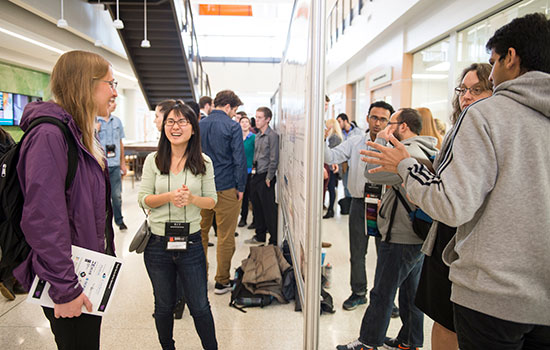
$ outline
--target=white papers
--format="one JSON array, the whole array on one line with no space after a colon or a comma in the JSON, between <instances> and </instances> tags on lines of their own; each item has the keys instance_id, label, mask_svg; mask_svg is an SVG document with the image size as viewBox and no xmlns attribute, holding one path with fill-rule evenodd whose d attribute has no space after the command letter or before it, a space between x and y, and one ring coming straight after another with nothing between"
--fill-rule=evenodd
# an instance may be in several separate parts
<instances>
[{"instance_id":1,"label":"white papers","mask_svg":"<svg viewBox=\"0 0 550 350\"><path fill-rule=\"evenodd\" d=\"M92 304L92 312L88 312L84 306L81 308L83 313L103 316L107 311L115 290L118 283L118 279L122 265L122 259L72 245L72 257L79 282L84 289L84 294L88 297ZM36 275L27 298L27 302L53 308L54 304L48 293L51 283L41 280Z\"/></svg>"}]
</instances>

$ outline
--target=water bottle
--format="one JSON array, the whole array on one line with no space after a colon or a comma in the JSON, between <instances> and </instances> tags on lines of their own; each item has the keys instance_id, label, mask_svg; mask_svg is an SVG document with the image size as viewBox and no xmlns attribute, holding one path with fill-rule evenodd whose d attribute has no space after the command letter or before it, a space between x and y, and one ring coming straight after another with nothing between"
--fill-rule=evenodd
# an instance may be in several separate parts
<instances>
[{"instance_id":1,"label":"water bottle","mask_svg":"<svg viewBox=\"0 0 550 350\"><path fill-rule=\"evenodd\" d=\"M329 262L327 264L324 268L324 272L326 280L325 288L329 289L331 285L331 281L332 267Z\"/></svg>"}]
</instances>

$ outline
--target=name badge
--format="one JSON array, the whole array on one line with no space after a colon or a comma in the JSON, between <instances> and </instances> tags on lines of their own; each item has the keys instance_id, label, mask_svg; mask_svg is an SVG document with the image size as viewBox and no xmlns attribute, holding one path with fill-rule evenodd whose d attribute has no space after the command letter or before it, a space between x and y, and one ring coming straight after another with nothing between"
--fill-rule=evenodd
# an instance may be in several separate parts
<instances>
[{"instance_id":1,"label":"name badge","mask_svg":"<svg viewBox=\"0 0 550 350\"><path fill-rule=\"evenodd\" d=\"M188 246L188 240L190 228L190 223L182 222L165 222L165 235L168 239L166 247L166 250L171 251L183 251L187 250Z\"/></svg>"}]
</instances>

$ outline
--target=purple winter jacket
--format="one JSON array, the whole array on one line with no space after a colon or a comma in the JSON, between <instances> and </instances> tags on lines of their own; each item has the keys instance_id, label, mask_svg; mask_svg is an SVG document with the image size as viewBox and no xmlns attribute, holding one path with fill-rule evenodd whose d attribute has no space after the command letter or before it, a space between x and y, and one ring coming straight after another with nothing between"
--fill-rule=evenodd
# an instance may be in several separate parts
<instances>
[{"instance_id":1,"label":"purple winter jacket","mask_svg":"<svg viewBox=\"0 0 550 350\"><path fill-rule=\"evenodd\" d=\"M14 275L28 291L35 274L52 285L48 294L57 305L71 301L81 294L82 288L78 282L71 256L71 244L98 252L105 252L108 247L112 247L110 254L114 254L111 202L106 200L110 195L108 170L103 171L93 156L86 150L81 141L81 132L72 117L60 106L52 102L32 102L25 107L21 122L21 128L25 131L34 119L44 116L50 116L65 121L77 141L78 148L78 165L74 181L65 194L65 182L68 166L68 145L61 130L57 125L44 123L33 129L23 142L17 169L19 179L24 198L21 227L27 241L32 249L26 260L14 270Z\"/></svg>"}]
</instances>

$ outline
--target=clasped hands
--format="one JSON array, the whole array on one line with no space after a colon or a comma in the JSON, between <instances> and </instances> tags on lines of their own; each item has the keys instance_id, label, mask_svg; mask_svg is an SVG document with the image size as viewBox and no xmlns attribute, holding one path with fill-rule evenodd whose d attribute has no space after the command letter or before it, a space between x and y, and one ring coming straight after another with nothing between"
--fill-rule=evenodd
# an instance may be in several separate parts
<instances>
[{"instance_id":1,"label":"clasped hands","mask_svg":"<svg viewBox=\"0 0 550 350\"><path fill-rule=\"evenodd\" d=\"M195 196L191 193L189 189L186 185L182 185L182 187L174 190L170 192L170 202L175 206L179 208L186 206L193 203Z\"/></svg>"}]
</instances>

